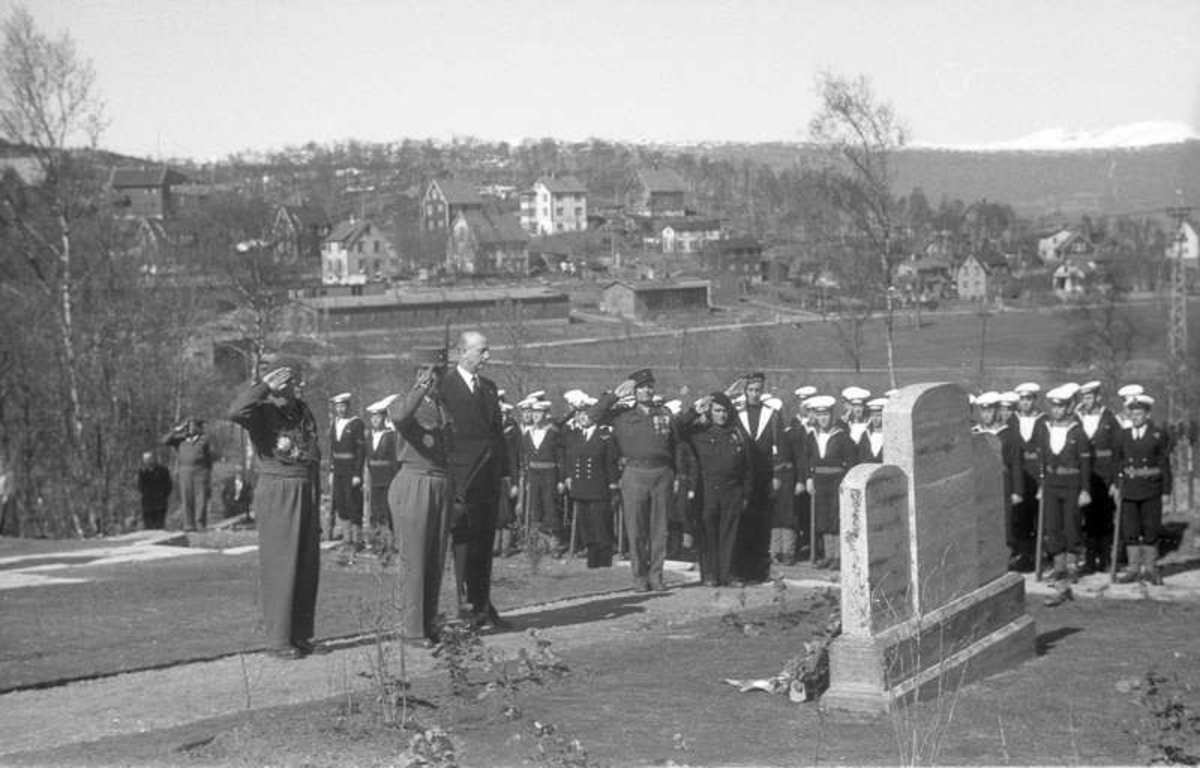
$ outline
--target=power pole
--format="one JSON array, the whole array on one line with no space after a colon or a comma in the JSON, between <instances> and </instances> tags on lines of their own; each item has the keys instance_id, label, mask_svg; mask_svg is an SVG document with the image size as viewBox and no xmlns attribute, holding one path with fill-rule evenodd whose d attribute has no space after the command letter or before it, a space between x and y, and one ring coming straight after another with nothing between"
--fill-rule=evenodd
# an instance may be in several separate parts
<instances>
[{"instance_id":1,"label":"power pole","mask_svg":"<svg viewBox=\"0 0 1200 768\"><path fill-rule=\"evenodd\" d=\"M1167 213L1175 222L1175 245L1167 252L1170 263L1170 294L1168 310L1168 349L1167 416L1168 428L1181 430L1175 434L1185 436L1176 443L1176 464L1184 463L1187 471L1176 476L1187 476L1189 509L1192 501L1192 474L1191 447L1186 438L1190 419L1187 397L1190 391L1189 380L1187 319L1188 305L1185 253L1186 240L1184 228L1192 209L1186 205L1167 208ZM1179 500L1173 489L1167 489L1172 495L1172 506L1176 512L1179 506ZM1181 447L1184 453L1179 456Z\"/></svg>"}]
</instances>

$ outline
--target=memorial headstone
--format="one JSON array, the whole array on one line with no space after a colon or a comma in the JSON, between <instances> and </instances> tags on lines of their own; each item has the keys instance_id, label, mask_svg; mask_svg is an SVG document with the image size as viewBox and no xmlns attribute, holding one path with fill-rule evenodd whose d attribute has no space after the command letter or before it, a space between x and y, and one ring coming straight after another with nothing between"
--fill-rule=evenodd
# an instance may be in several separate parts
<instances>
[{"instance_id":1,"label":"memorial headstone","mask_svg":"<svg viewBox=\"0 0 1200 768\"><path fill-rule=\"evenodd\" d=\"M885 711L896 703L954 687L1031 658L1035 651L1035 625L1025 613L1023 578L1006 571L1002 469L994 436L971 434L967 393L952 383L907 386L890 399L884 411L884 464L862 464L849 471L841 486L842 632L830 649L831 686L821 700L825 707L868 713Z\"/></svg>"}]
</instances>

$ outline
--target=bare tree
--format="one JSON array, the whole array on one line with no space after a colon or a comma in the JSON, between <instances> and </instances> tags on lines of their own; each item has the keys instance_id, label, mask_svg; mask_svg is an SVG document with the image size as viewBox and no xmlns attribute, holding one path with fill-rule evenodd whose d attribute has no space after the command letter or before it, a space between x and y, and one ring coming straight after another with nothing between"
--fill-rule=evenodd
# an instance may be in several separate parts
<instances>
[{"instance_id":1,"label":"bare tree","mask_svg":"<svg viewBox=\"0 0 1200 768\"><path fill-rule=\"evenodd\" d=\"M831 203L847 217L850 225L877 260L874 285L883 293L887 308L885 321L887 358L891 386L896 387L894 352L894 303L891 259L896 226L892 190L894 171L892 164L894 154L907 142L907 132L889 104L878 100L866 76L850 79L825 72L817 77L817 92L821 101L821 110L809 123L809 137L826 149L831 161L825 175L824 188Z\"/></svg>"}]
</instances>

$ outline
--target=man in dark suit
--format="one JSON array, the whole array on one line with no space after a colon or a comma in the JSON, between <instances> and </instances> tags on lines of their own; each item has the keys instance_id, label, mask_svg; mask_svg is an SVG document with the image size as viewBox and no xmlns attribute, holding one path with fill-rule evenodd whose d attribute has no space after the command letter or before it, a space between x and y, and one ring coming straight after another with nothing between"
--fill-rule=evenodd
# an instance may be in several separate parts
<instances>
[{"instance_id":1,"label":"man in dark suit","mask_svg":"<svg viewBox=\"0 0 1200 768\"><path fill-rule=\"evenodd\" d=\"M496 383L478 374L489 358L488 340L481 332L465 331L459 337L457 366L442 379L441 394L449 428L449 464L454 490L454 507L451 518L451 534L461 610L469 610L471 619L484 629L495 628L500 621L490 597L493 544L501 493L511 493L511 478L507 476L508 459Z\"/></svg>"}]
</instances>

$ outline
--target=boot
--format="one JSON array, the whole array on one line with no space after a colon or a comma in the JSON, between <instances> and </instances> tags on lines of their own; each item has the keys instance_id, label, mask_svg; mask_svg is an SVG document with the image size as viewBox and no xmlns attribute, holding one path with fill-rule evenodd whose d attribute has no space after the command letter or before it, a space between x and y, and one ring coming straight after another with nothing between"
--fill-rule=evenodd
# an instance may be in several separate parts
<instances>
[{"instance_id":1,"label":"boot","mask_svg":"<svg viewBox=\"0 0 1200 768\"><path fill-rule=\"evenodd\" d=\"M1117 582L1124 584L1133 583L1139 579L1141 568L1141 547L1136 545L1126 545L1127 563L1126 568L1117 576Z\"/></svg>"},{"instance_id":2,"label":"boot","mask_svg":"<svg viewBox=\"0 0 1200 768\"><path fill-rule=\"evenodd\" d=\"M1146 576L1144 580L1155 586L1160 586L1164 583L1157 563L1158 557L1157 545L1141 546L1141 553L1142 573Z\"/></svg>"},{"instance_id":3,"label":"boot","mask_svg":"<svg viewBox=\"0 0 1200 768\"><path fill-rule=\"evenodd\" d=\"M794 565L796 554L796 534L794 530L790 529L781 529L781 555L780 564L787 566Z\"/></svg>"}]
</instances>

